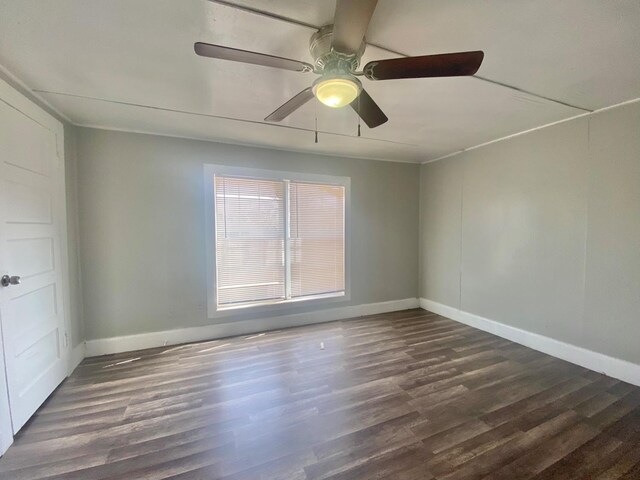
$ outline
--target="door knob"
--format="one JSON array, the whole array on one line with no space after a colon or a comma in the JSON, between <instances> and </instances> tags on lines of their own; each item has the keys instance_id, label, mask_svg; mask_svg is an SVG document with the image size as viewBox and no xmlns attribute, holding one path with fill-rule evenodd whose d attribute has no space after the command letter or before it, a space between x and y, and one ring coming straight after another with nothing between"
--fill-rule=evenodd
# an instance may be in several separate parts
<instances>
[{"instance_id":1,"label":"door knob","mask_svg":"<svg viewBox=\"0 0 640 480\"><path fill-rule=\"evenodd\" d=\"M4 287L6 287L10 285L17 285L21 283L21 277L19 276L13 276L5 275L1 277L0 281L0 285Z\"/></svg>"}]
</instances>

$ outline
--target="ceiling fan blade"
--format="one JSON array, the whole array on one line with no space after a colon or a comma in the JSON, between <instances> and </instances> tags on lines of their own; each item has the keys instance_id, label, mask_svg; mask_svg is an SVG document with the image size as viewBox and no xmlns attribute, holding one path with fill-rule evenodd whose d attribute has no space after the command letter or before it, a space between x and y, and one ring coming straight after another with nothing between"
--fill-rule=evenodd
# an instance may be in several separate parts
<instances>
[{"instance_id":1,"label":"ceiling fan blade","mask_svg":"<svg viewBox=\"0 0 640 480\"><path fill-rule=\"evenodd\" d=\"M216 45L198 42L194 46L195 53L200 56L234 61L300 72L309 72L313 71L313 66L308 63L276 56Z\"/></svg>"},{"instance_id":2,"label":"ceiling fan blade","mask_svg":"<svg viewBox=\"0 0 640 480\"><path fill-rule=\"evenodd\" d=\"M265 121L276 122L281 121L314 97L314 95L311 87L308 87L296 95L273 112L265 118Z\"/></svg>"},{"instance_id":3,"label":"ceiling fan blade","mask_svg":"<svg viewBox=\"0 0 640 480\"><path fill-rule=\"evenodd\" d=\"M374 128L388 121L388 118L380 108L363 88L359 95L350 105L358 114L362 120L366 123L369 128Z\"/></svg>"},{"instance_id":4,"label":"ceiling fan blade","mask_svg":"<svg viewBox=\"0 0 640 480\"><path fill-rule=\"evenodd\" d=\"M332 37L332 45L333 49L339 52L349 54L354 54L358 52L377 4L377 0L337 0L334 18L334 23Z\"/></svg>"},{"instance_id":5,"label":"ceiling fan blade","mask_svg":"<svg viewBox=\"0 0 640 480\"><path fill-rule=\"evenodd\" d=\"M411 78L466 76L475 74L483 61L484 55L482 51L465 52L398 58L386 60L373 61L366 64L363 70L365 76L371 80L381 80Z\"/></svg>"}]
</instances>

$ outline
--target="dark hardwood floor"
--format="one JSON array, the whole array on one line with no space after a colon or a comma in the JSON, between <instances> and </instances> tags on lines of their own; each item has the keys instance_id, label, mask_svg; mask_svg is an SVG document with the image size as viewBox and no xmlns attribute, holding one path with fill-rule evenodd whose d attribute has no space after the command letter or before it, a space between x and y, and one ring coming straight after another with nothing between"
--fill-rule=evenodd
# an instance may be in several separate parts
<instances>
[{"instance_id":1,"label":"dark hardwood floor","mask_svg":"<svg viewBox=\"0 0 640 480\"><path fill-rule=\"evenodd\" d=\"M387 480L468 479L640 479L640 389L421 310L413 310L234 338L86 359L35 415L0 462L0 479L195 479L256 480L383 479Z\"/></svg>"}]
</instances>

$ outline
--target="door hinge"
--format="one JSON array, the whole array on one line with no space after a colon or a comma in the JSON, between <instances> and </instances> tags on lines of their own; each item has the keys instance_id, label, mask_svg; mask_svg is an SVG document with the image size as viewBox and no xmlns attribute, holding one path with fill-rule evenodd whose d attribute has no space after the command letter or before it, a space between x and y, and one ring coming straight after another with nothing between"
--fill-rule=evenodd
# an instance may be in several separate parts
<instances>
[{"instance_id":1,"label":"door hinge","mask_svg":"<svg viewBox=\"0 0 640 480\"><path fill-rule=\"evenodd\" d=\"M64 334L64 347L67 348L68 346L68 335L66 331Z\"/></svg>"}]
</instances>

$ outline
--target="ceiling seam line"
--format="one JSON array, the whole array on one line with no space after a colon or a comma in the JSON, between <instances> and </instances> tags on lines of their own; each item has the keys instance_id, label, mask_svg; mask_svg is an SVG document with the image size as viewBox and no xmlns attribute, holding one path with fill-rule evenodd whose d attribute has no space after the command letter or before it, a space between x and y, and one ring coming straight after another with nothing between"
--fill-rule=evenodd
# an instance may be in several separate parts
<instances>
[{"instance_id":1,"label":"ceiling seam line","mask_svg":"<svg viewBox=\"0 0 640 480\"><path fill-rule=\"evenodd\" d=\"M316 30L321 27L298 20L251 7L224 0L208 0L212 3L215 3L232 8L254 14L267 17L273 19L279 20Z\"/></svg>"},{"instance_id":2,"label":"ceiling seam line","mask_svg":"<svg viewBox=\"0 0 640 480\"><path fill-rule=\"evenodd\" d=\"M135 107L189 115L248 123L288 129L312 133L314 130L301 127L296 127L268 122L253 120L241 119L232 117L180 110L168 108L122 101L106 99L95 97L36 89L34 92L84 99ZM419 147L419 145L409 143L392 141L392 140L379 139L363 136L350 135L320 130L319 133L347 138L354 138L397 145L401 145L413 147Z\"/></svg>"},{"instance_id":3,"label":"ceiling seam line","mask_svg":"<svg viewBox=\"0 0 640 480\"><path fill-rule=\"evenodd\" d=\"M555 103L572 108L580 110L587 112L593 112L594 110L582 107L549 97L531 92L524 89L493 80L477 75L472 75L472 77L482 81L523 93L539 98Z\"/></svg>"},{"instance_id":4,"label":"ceiling seam line","mask_svg":"<svg viewBox=\"0 0 640 480\"><path fill-rule=\"evenodd\" d=\"M211 2L239 10L277 20L312 29L317 30L321 27L295 19L272 13L267 11L241 5L225 0L208 0ZM489 79L481 76L473 75L474 78L499 86L510 89L565 106L589 112L594 111L589 109L577 106L558 100L538 94L501 82ZM410 57L411 55L391 49L387 47L378 44L367 42L368 45L401 57Z\"/></svg>"},{"instance_id":5,"label":"ceiling seam line","mask_svg":"<svg viewBox=\"0 0 640 480\"><path fill-rule=\"evenodd\" d=\"M256 15L262 16L307 28L315 31L319 30L322 26L320 26L304 22L303 21L287 17L263 10L257 9L232 2L224 0L209 0L210 2ZM403 53L375 43L368 42L366 44L385 51L402 57L409 57L410 55Z\"/></svg>"}]
</instances>

